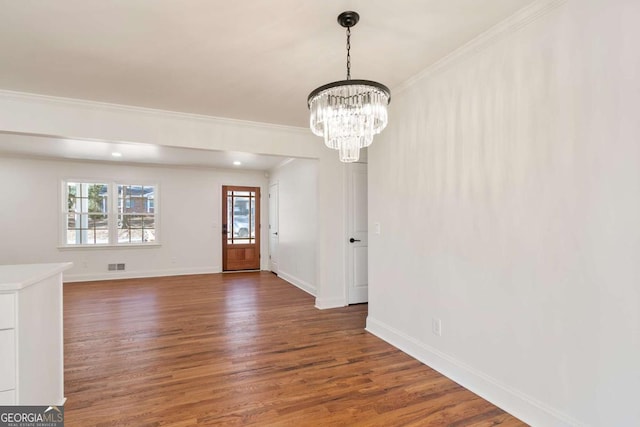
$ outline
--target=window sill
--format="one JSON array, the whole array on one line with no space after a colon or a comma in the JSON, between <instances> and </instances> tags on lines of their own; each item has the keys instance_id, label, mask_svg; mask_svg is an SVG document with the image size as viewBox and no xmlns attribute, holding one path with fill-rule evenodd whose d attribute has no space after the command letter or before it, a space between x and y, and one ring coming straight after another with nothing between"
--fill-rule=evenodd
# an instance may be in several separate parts
<instances>
[{"instance_id":1,"label":"window sill","mask_svg":"<svg viewBox=\"0 0 640 427\"><path fill-rule=\"evenodd\" d=\"M159 243L147 243L143 244L110 244L88 245L61 245L56 248L64 251L71 250L100 250L129 249L138 249L157 248L162 245Z\"/></svg>"}]
</instances>

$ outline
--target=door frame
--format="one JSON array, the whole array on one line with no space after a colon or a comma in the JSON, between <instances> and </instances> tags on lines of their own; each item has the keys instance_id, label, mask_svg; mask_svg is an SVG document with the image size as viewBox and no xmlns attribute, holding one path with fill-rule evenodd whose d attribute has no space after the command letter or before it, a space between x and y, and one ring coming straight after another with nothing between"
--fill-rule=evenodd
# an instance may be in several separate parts
<instances>
[{"instance_id":1,"label":"door frame","mask_svg":"<svg viewBox=\"0 0 640 427\"><path fill-rule=\"evenodd\" d=\"M278 273L278 262L279 228L279 181L269 183L268 193L269 197L268 202L269 203L268 210L268 221L269 225L268 234L269 260L269 267L270 271L277 275ZM275 264L273 261L273 256L275 252L276 258ZM275 203L274 207L271 203ZM274 229L274 224L275 226L275 232Z\"/></svg>"},{"instance_id":2,"label":"door frame","mask_svg":"<svg viewBox=\"0 0 640 427\"><path fill-rule=\"evenodd\" d=\"M345 272L345 305L363 303L368 302L368 284L366 289L355 289L354 283L355 281L355 249L365 247L367 251L367 260L368 262L368 218L366 224L367 230L354 230L353 216L355 203L354 187L354 174L359 173L363 173L367 180L367 188L368 186L368 164L363 162L356 162L345 165L345 175L344 179L345 185ZM362 240L358 243L348 241L352 237ZM367 191L367 202L363 208L368 212L368 188Z\"/></svg>"},{"instance_id":3,"label":"door frame","mask_svg":"<svg viewBox=\"0 0 640 427\"><path fill-rule=\"evenodd\" d=\"M221 232L222 264L222 271L224 272L260 270L262 266L261 253L261 186L221 185ZM255 192L255 219L254 244L244 244L233 245L233 249L248 249L253 248L257 253L257 267L253 268L239 269L228 269L227 238L228 221L227 214L227 191L251 191Z\"/></svg>"}]
</instances>

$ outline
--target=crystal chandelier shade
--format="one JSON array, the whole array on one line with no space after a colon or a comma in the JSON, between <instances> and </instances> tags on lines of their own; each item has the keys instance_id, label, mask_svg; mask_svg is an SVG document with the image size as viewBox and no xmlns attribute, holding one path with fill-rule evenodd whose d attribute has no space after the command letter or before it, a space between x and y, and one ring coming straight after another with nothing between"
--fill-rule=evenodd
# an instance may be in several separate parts
<instances>
[{"instance_id":1,"label":"crystal chandelier shade","mask_svg":"<svg viewBox=\"0 0 640 427\"><path fill-rule=\"evenodd\" d=\"M313 133L318 136L323 136L325 144L330 148L339 150L340 160L344 162L356 162L359 157L359 149L367 147L372 143L374 135L378 134L386 127L388 119L386 106L389 102L389 96L385 91L367 81L348 80L333 83L334 86L321 90L309 100L310 116L310 126ZM339 83L347 84L335 85Z\"/></svg>"},{"instance_id":2,"label":"crystal chandelier shade","mask_svg":"<svg viewBox=\"0 0 640 427\"><path fill-rule=\"evenodd\" d=\"M338 21L343 27L347 27L347 80L338 81L324 85L314 90L308 97L308 106L310 110L310 126L313 133L324 138L325 145L330 148L338 150L341 162L358 162L360 149L367 147L372 143L374 135L378 134L386 127L388 120L387 106L390 101L390 92L387 87L377 82L366 80L350 80L350 27L356 24L360 16L354 12L344 12L338 17Z\"/></svg>"}]
</instances>

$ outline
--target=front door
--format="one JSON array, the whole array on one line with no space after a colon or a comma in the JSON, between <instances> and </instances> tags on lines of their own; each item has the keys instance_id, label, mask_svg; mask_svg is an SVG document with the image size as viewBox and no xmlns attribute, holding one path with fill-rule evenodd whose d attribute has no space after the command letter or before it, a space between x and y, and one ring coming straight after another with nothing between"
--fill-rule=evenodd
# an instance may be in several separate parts
<instances>
[{"instance_id":1,"label":"front door","mask_svg":"<svg viewBox=\"0 0 640 427\"><path fill-rule=\"evenodd\" d=\"M223 271L252 270L260 269L260 187L223 186L222 195L222 235L223 257Z\"/></svg>"}]
</instances>

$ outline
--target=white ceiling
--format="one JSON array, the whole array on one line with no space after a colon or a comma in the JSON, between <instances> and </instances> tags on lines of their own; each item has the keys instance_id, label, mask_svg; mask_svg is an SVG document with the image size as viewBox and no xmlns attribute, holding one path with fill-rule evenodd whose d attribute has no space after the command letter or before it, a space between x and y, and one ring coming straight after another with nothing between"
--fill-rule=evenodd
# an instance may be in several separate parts
<instances>
[{"instance_id":1,"label":"white ceiling","mask_svg":"<svg viewBox=\"0 0 640 427\"><path fill-rule=\"evenodd\" d=\"M534 0L214 0L0 0L0 89L74 98L301 127L308 126L307 94L317 86L345 78L345 30L336 23L337 14L345 10L356 10L362 18L352 30L352 77L380 81L392 89Z\"/></svg>"}]
</instances>

